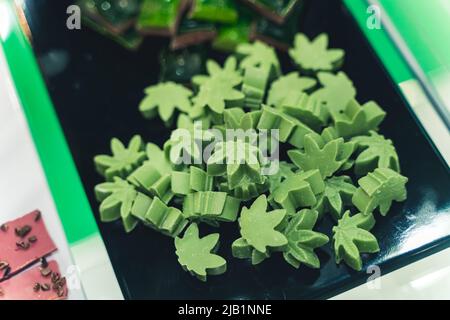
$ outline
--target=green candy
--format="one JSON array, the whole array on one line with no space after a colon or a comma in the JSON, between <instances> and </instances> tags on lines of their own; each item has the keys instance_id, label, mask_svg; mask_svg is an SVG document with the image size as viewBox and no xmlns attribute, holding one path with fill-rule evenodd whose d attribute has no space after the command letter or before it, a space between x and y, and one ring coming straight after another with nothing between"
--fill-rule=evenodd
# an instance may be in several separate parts
<instances>
[{"instance_id":1,"label":"green candy","mask_svg":"<svg viewBox=\"0 0 450 320\"><path fill-rule=\"evenodd\" d=\"M358 180L359 187L354 194L352 200L353 204L364 214L369 214L379 207L381 215L385 216L388 212L393 201L401 202L407 199L407 191L405 185L409 179L388 168L377 168L372 172L363 177Z\"/></svg>"},{"instance_id":2,"label":"green candy","mask_svg":"<svg viewBox=\"0 0 450 320\"><path fill-rule=\"evenodd\" d=\"M183 213L187 219L204 221L213 223L213 225L217 225L217 222L234 222L237 218L240 205L240 200L230 196L225 193L226 192L201 191L189 194L184 198L183 207Z\"/></svg>"},{"instance_id":3,"label":"green candy","mask_svg":"<svg viewBox=\"0 0 450 320\"><path fill-rule=\"evenodd\" d=\"M375 220L372 214L365 215L361 213L351 216L350 215L350 211L346 211L338 222L337 226L333 227L333 233L334 249L336 257L336 263L343 261L350 267L355 270L360 271L362 268L362 260L360 254L363 253L374 253L379 251L378 243L374 235L369 232L375 224Z\"/></svg>"},{"instance_id":4,"label":"green candy","mask_svg":"<svg viewBox=\"0 0 450 320\"><path fill-rule=\"evenodd\" d=\"M113 138L111 141L111 147L112 155L98 155L94 157L95 167L100 174L105 177L107 181L112 181L114 177L118 177L125 178L146 159L146 155L143 149L144 145L142 139L139 135L135 135L130 141L127 149L120 140Z\"/></svg>"},{"instance_id":5,"label":"green candy","mask_svg":"<svg viewBox=\"0 0 450 320\"><path fill-rule=\"evenodd\" d=\"M270 69L264 66L258 67L250 66L245 69L242 90L245 96L244 107L251 109L260 109L265 95L267 85L270 72Z\"/></svg>"},{"instance_id":6,"label":"green candy","mask_svg":"<svg viewBox=\"0 0 450 320\"><path fill-rule=\"evenodd\" d=\"M184 233L183 238L177 237L175 239L176 254L178 257L178 261L183 268L202 281L207 281L207 275L216 275L223 274L227 268L227 264L225 259L213 253L218 249L219 233L210 234L202 238L199 237L199 232L197 224L192 223Z\"/></svg>"},{"instance_id":7,"label":"green candy","mask_svg":"<svg viewBox=\"0 0 450 320\"><path fill-rule=\"evenodd\" d=\"M250 208L244 207L241 212L239 223L242 238L252 247L261 253L266 254L269 248L277 248L281 249L287 245L287 239L283 234L275 229L283 220L286 214L285 210L280 209L267 212L267 199L265 195L260 195L253 203Z\"/></svg>"},{"instance_id":8,"label":"green candy","mask_svg":"<svg viewBox=\"0 0 450 320\"><path fill-rule=\"evenodd\" d=\"M311 268L320 268L320 262L314 250L315 249L328 243L329 239L326 235L312 230L315 225L318 218L318 214L317 211L308 209L303 209L295 215L293 217L289 222L283 233L284 233L288 241L287 249L283 253L284 259L295 268L299 268L300 265L303 264Z\"/></svg>"},{"instance_id":9,"label":"green candy","mask_svg":"<svg viewBox=\"0 0 450 320\"><path fill-rule=\"evenodd\" d=\"M345 143L343 138L334 139L328 142L321 136L315 133L304 136L304 150L292 150L288 151L288 155L292 162L301 169L305 170L318 169L324 178L330 177L332 175L337 171L348 161L354 150L354 143L350 142Z\"/></svg>"},{"instance_id":10,"label":"green candy","mask_svg":"<svg viewBox=\"0 0 450 320\"><path fill-rule=\"evenodd\" d=\"M398 155L390 139L386 139L381 135L378 134L374 131L370 131L368 136L361 136L355 137L351 140L357 144L357 148L360 152L355 161L355 175L364 175L372 171L377 168L388 168L400 173L400 167Z\"/></svg>"},{"instance_id":11,"label":"green candy","mask_svg":"<svg viewBox=\"0 0 450 320\"><path fill-rule=\"evenodd\" d=\"M178 109L180 112L189 113L192 106L190 100L193 92L181 85L170 82L166 82L145 88L146 97L140 102L139 109L145 118L151 119L158 113L161 119L166 123L167 123L173 118L175 109Z\"/></svg>"},{"instance_id":12,"label":"green candy","mask_svg":"<svg viewBox=\"0 0 450 320\"><path fill-rule=\"evenodd\" d=\"M336 69L342 64L345 52L341 49L328 49L328 35L323 33L311 41L303 34L296 34L294 41L294 47L289 50L289 54L300 69L306 72L328 71L332 71Z\"/></svg>"},{"instance_id":13,"label":"green candy","mask_svg":"<svg viewBox=\"0 0 450 320\"><path fill-rule=\"evenodd\" d=\"M281 69L279 61L275 51L273 48L259 41L255 41L255 42L251 44L247 43L238 45L236 52L237 56L241 58L240 67L243 71L244 70L250 67L262 67L270 69L270 78L279 77L281 73Z\"/></svg>"},{"instance_id":14,"label":"green candy","mask_svg":"<svg viewBox=\"0 0 450 320\"><path fill-rule=\"evenodd\" d=\"M130 232L137 226L137 221L134 216L131 215L131 209L137 193L134 187L125 181L117 177L115 177L113 182L107 182L96 185L95 192L97 200L101 202L99 209L101 221L106 222L114 221L121 218L126 232Z\"/></svg>"}]
</instances>

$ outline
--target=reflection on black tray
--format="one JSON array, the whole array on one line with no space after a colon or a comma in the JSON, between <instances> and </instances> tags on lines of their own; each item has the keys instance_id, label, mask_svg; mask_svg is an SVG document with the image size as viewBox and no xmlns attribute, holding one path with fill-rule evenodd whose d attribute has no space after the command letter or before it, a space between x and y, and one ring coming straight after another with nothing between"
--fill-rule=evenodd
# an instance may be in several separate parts
<instances>
[{"instance_id":1,"label":"reflection on black tray","mask_svg":"<svg viewBox=\"0 0 450 320\"><path fill-rule=\"evenodd\" d=\"M70 31L65 28L67 1L27 1L27 13L34 40L34 47L46 79L49 90L91 205L98 221L98 207L92 188L103 179L95 172L92 160L94 155L107 152L109 140L113 135L126 141L135 133L141 134L145 140L161 144L170 134L159 121L148 122L141 117L137 108L145 87L157 82L159 74L159 51L167 42L155 38L145 43L138 52L130 52L90 30ZM407 202L394 204L389 215L378 220L373 232L379 241L381 253L364 257L365 268L373 264L380 265L382 275L450 244L450 181L447 168L437 156L411 115L393 85L350 17L338 1L314 0L304 20L300 21L300 29L310 37L325 31L330 34L331 46L345 49L347 54L344 70L354 82L358 92L358 100L364 102L374 98L388 113L380 131L394 141L401 161L402 173L409 178ZM142 227L127 235L120 224L108 224L98 223L120 285L126 298L226 298L282 299L327 297L363 282L369 275L364 272L354 272L344 265L335 265L332 247L328 245L317 251L323 267L319 270L312 270L305 267L295 270L283 261L281 257L275 257L255 267L244 261L232 258L229 246L238 235L235 224L222 226L221 253L229 263L227 273L222 276L212 277L205 283L201 283L182 270L176 259L173 242L166 237ZM319 226L319 231L329 234L332 227L326 219Z\"/></svg>"}]
</instances>

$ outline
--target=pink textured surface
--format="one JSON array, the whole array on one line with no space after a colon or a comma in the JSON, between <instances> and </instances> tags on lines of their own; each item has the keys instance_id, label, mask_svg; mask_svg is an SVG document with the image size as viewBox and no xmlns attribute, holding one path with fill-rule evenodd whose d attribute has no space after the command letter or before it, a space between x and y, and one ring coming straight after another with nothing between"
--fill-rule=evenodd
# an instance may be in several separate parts
<instances>
[{"instance_id":1,"label":"pink textured surface","mask_svg":"<svg viewBox=\"0 0 450 320\"><path fill-rule=\"evenodd\" d=\"M8 275L11 275L30 265L39 259L51 253L57 249L54 243L50 237L45 226L43 219L35 219L39 211L35 210L18 219L6 223L7 229L5 230L0 230L0 261L6 261L11 269ZM30 247L26 250L18 248L16 244L19 241L27 241L31 236L35 236L38 240L35 242L30 244ZM15 228L21 228L25 225L29 225L31 229L27 236L23 239L16 235ZM4 273L0 272L0 280L4 278Z\"/></svg>"},{"instance_id":2,"label":"pink textured surface","mask_svg":"<svg viewBox=\"0 0 450 320\"><path fill-rule=\"evenodd\" d=\"M0 283L0 300L48 300L65 299L67 296L67 290L65 287L63 296L59 297L56 291L52 289L51 276L45 277L40 273L40 266L38 265ZM50 286L50 290L46 291L39 290L37 292L32 289L36 283L47 284ZM56 261L49 261L48 266L52 271L60 273L58 265Z\"/></svg>"}]
</instances>

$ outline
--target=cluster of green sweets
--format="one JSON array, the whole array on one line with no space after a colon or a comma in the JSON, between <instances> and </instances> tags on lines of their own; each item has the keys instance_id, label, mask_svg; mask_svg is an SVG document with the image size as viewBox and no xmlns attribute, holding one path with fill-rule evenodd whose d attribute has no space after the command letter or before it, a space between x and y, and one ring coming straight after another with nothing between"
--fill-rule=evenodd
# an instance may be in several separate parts
<instances>
[{"instance_id":1,"label":"cluster of green sweets","mask_svg":"<svg viewBox=\"0 0 450 320\"><path fill-rule=\"evenodd\" d=\"M101 221L121 219L127 233L140 223L175 239L176 256L183 268L202 280L226 271L227 261L217 254L220 233L199 237L199 226L206 224L219 228L222 223L235 223L241 235L231 246L233 256L257 264L279 253L294 268L304 265L311 268L320 268L320 261L315 250L331 242L328 236L314 230L321 219L332 219L335 225L330 231L337 264L342 261L355 270L362 270L361 254L379 252L378 241L370 231L376 223L375 214L386 216L393 201L405 201L407 178L401 175L398 156L392 142L377 131L386 114L373 100L362 105L355 99L356 91L351 80L337 68L343 64L344 52L339 49L328 49L328 37L323 34L311 41L299 33L289 54L299 71L283 75L275 49L259 42L239 46L235 54L229 57L222 66L212 60L207 63L208 74L195 76L192 80L192 90L172 82L161 83L148 87L139 108L144 117L151 119L158 116L172 131L171 137L161 148L136 136L126 146L117 139L111 141L111 155L95 156L96 169L107 181L96 186L95 192L100 204ZM264 147L235 136L218 140L209 128L224 133L227 129L263 131L277 129L276 142L288 151L285 159L270 161L262 155ZM248 155L237 162L229 162L228 156L238 154ZM277 170L266 175L262 172L276 161ZM210 156L204 160L204 146L212 147ZM182 138L181 131L191 133L189 144Z\"/></svg>"}]
</instances>

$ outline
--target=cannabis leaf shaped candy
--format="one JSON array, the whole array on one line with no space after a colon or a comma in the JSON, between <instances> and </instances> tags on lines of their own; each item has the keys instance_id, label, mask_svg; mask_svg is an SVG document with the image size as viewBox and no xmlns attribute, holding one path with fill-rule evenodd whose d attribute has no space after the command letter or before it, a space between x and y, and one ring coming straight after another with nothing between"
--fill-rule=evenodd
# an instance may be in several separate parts
<instances>
[{"instance_id":1,"label":"cannabis leaf shaped candy","mask_svg":"<svg viewBox=\"0 0 450 320\"><path fill-rule=\"evenodd\" d=\"M340 219L345 205L352 205L352 197L355 192L357 188L352 184L350 177L346 176L335 176L325 180L325 189L323 193L319 195L318 200L314 207L321 215L325 212L330 213L332 217L336 220Z\"/></svg>"},{"instance_id":2,"label":"cannabis leaf shaped candy","mask_svg":"<svg viewBox=\"0 0 450 320\"><path fill-rule=\"evenodd\" d=\"M407 192L405 185L409 179L388 168L377 168L377 169L358 180L359 187L353 196L352 201L355 206L364 214L369 214L379 207L380 213L384 216L387 214L393 201L400 202L406 200Z\"/></svg>"},{"instance_id":3,"label":"cannabis leaf shaped candy","mask_svg":"<svg viewBox=\"0 0 450 320\"><path fill-rule=\"evenodd\" d=\"M302 263L311 268L320 268L320 262L314 250L315 249L324 245L329 241L329 238L323 234L312 230L318 218L318 214L316 210L304 209L297 213L289 222L283 233L284 233L288 241L287 249L283 253L284 259L295 268L299 268Z\"/></svg>"},{"instance_id":4,"label":"cannabis leaf shaped candy","mask_svg":"<svg viewBox=\"0 0 450 320\"><path fill-rule=\"evenodd\" d=\"M305 93L299 93L295 95L288 95L284 101L282 109L285 113L297 119L316 131L320 131L320 129L328 123L329 117L329 113L328 109L324 106L322 102L312 98Z\"/></svg>"},{"instance_id":5,"label":"cannabis leaf shaped candy","mask_svg":"<svg viewBox=\"0 0 450 320\"><path fill-rule=\"evenodd\" d=\"M143 162L147 158L143 150L143 142L140 136L136 135L130 141L127 149L120 140L113 138L111 141L111 147L112 155L101 155L95 156L94 161L97 171L109 181L112 181L113 177L117 176L123 178L124 178Z\"/></svg>"},{"instance_id":6,"label":"cannabis leaf shaped candy","mask_svg":"<svg viewBox=\"0 0 450 320\"><path fill-rule=\"evenodd\" d=\"M191 91L183 86L172 82L166 82L151 86L145 89L146 97L140 102L139 109L145 118L153 118L158 113L162 120L166 123L172 119L175 109L185 113L189 112L191 108L191 103L189 99L192 95Z\"/></svg>"},{"instance_id":7,"label":"cannabis leaf shaped candy","mask_svg":"<svg viewBox=\"0 0 450 320\"><path fill-rule=\"evenodd\" d=\"M218 143L215 147L214 152L208 160L207 165L207 171L209 175L216 176L221 176L226 174L229 188L234 189L246 178L255 183L262 183L263 179L261 175L261 157L259 149L250 143L245 142L241 140L229 141Z\"/></svg>"},{"instance_id":8,"label":"cannabis leaf shaped candy","mask_svg":"<svg viewBox=\"0 0 450 320\"><path fill-rule=\"evenodd\" d=\"M371 101L361 106L356 100L352 99L347 105L343 111L338 113L332 113L332 117L335 125L336 130L339 136L346 138L348 138L359 135L363 135L372 130L376 130L381 122L382 122L386 114L377 103Z\"/></svg>"},{"instance_id":9,"label":"cannabis leaf shaped candy","mask_svg":"<svg viewBox=\"0 0 450 320\"><path fill-rule=\"evenodd\" d=\"M332 71L339 67L342 64L344 56L344 51L341 49L328 49L328 38L327 34L321 34L311 41L303 34L300 33L295 36L294 43L294 48L289 49L289 55L300 68L302 70L310 72L325 71Z\"/></svg>"},{"instance_id":10,"label":"cannabis leaf shaped candy","mask_svg":"<svg viewBox=\"0 0 450 320\"><path fill-rule=\"evenodd\" d=\"M333 227L333 232L334 248L336 259L336 263L344 262L353 269L358 271L362 269L361 253L374 253L379 251L379 246L376 238L368 231L375 225L375 220L372 214L365 215L361 213L351 216L350 215L350 211L346 211L338 222L337 226Z\"/></svg>"},{"instance_id":11,"label":"cannabis leaf shaped candy","mask_svg":"<svg viewBox=\"0 0 450 320\"><path fill-rule=\"evenodd\" d=\"M240 69L245 69L249 67L264 67L269 68L270 72L272 76L277 76L281 74L280 68L280 64L277 56L275 50L271 47L259 41L255 41L253 44L247 43L242 44L238 45L236 50L236 54L242 58L240 65Z\"/></svg>"},{"instance_id":12,"label":"cannabis leaf shaped candy","mask_svg":"<svg viewBox=\"0 0 450 320\"><path fill-rule=\"evenodd\" d=\"M289 150L288 155L292 162L300 168L304 170L319 169L323 178L330 176L342 167L342 166L350 157L354 149L354 143L345 143L343 137L326 142L320 135L313 133L305 136L304 141L304 151L298 150Z\"/></svg>"},{"instance_id":13,"label":"cannabis leaf shaped candy","mask_svg":"<svg viewBox=\"0 0 450 320\"><path fill-rule=\"evenodd\" d=\"M282 209L274 210L270 212L267 212L267 200L265 195L260 195L253 203L250 208L244 207L241 212L239 223L242 237L248 244L261 253L267 253L269 248L281 248L287 245L287 239L283 234L275 229L283 220L286 214L286 211Z\"/></svg>"},{"instance_id":14,"label":"cannabis leaf shaped candy","mask_svg":"<svg viewBox=\"0 0 450 320\"><path fill-rule=\"evenodd\" d=\"M197 75L192 78L192 82L196 85L200 86L204 84L208 81L213 78L219 78L223 81L234 83L239 83L243 80L240 72L237 68L237 59L233 56L228 57L224 63L224 67L222 69L216 61L212 60L207 60L206 67L209 75Z\"/></svg>"},{"instance_id":15,"label":"cannabis leaf shaped candy","mask_svg":"<svg viewBox=\"0 0 450 320\"><path fill-rule=\"evenodd\" d=\"M210 79L203 84L201 86L197 95L193 98L194 106L190 115L195 118L202 115L205 107L209 107L214 113L222 114L225 108L238 107L242 106L245 97L243 93L235 88L240 82L230 79L228 81L224 81L218 77Z\"/></svg>"},{"instance_id":16,"label":"cannabis leaf shaped candy","mask_svg":"<svg viewBox=\"0 0 450 320\"><path fill-rule=\"evenodd\" d=\"M359 136L352 139L358 146L358 150L362 151L355 160L355 174L360 175L364 175L372 171L378 167L381 168L389 168L395 171L399 172L400 168L398 156L396 151L390 139L386 139L382 136L373 131L369 131L369 136Z\"/></svg>"},{"instance_id":17,"label":"cannabis leaf shaped candy","mask_svg":"<svg viewBox=\"0 0 450 320\"><path fill-rule=\"evenodd\" d=\"M324 191L325 185L319 170L316 169L290 175L277 187L271 195L270 199L272 204L272 200L283 208L286 209L287 213L291 215L295 213L298 208L315 205L317 201L317 196Z\"/></svg>"},{"instance_id":18,"label":"cannabis leaf shaped candy","mask_svg":"<svg viewBox=\"0 0 450 320\"><path fill-rule=\"evenodd\" d=\"M350 100L354 99L356 95L356 91L351 80L347 76L344 72L338 72L336 75L331 73L321 72L318 75L318 77L320 82L323 87L316 91L310 96L320 102L325 106L326 106L330 113L339 113L343 111Z\"/></svg>"},{"instance_id":19,"label":"cannabis leaf shaped candy","mask_svg":"<svg viewBox=\"0 0 450 320\"><path fill-rule=\"evenodd\" d=\"M96 200L101 201L100 208L99 207L101 221L106 222L114 221L122 217L123 224L126 232L132 231L137 224L137 220L131 214L131 210L133 202L136 197L137 193L134 187L127 182L117 177L114 177L114 181L102 183L95 186Z\"/></svg>"},{"instance_id":20,"label":"cannabis leaf shaped candy","mask_svg":"<svg viewBox=\"0 0 450 320\"><path fill-rule=\"evenodd\" d=\"M271 87L269 91L267 100L267 104L276 107L281 107L287 104L286 102L298 99L302 92L308 90L312 88L316 85L316 80L312 78L306 77L300 77L299 72L292 72L288 74L283 76L282 76L272 83Z\"/></svg>"},{"instance_id":21,"label":"cannabis leaf shaped candy","mask_svg":"<svg viewBox=\"0 0 450 320\"><path fill-rule=\"evenodd\" d=\"M270 69L264 66L258 67L249 66L245 70L242 88L242 92L243 92L245 96L244 107L251 109L260 109L265 95L267 84L269 80Z\"/></svg>"},{"instance_id":22,"label":"cannabis leaf shaped candy","mask_svg":"<svg viewBox=\"0 0 450 320\"><path fill-rule=\"evenodd\" d=\"M224 273L227 267L226 260L220 256L213 253L218 248L219 235L218 233L210 234L202 238L199 237L199 230L197 224L192 223L185 232L183 238L179 237L175 238L176 255L181 266L202 281L206 281L208 275L218 275Z\"/></svg>"}]
</instances>

